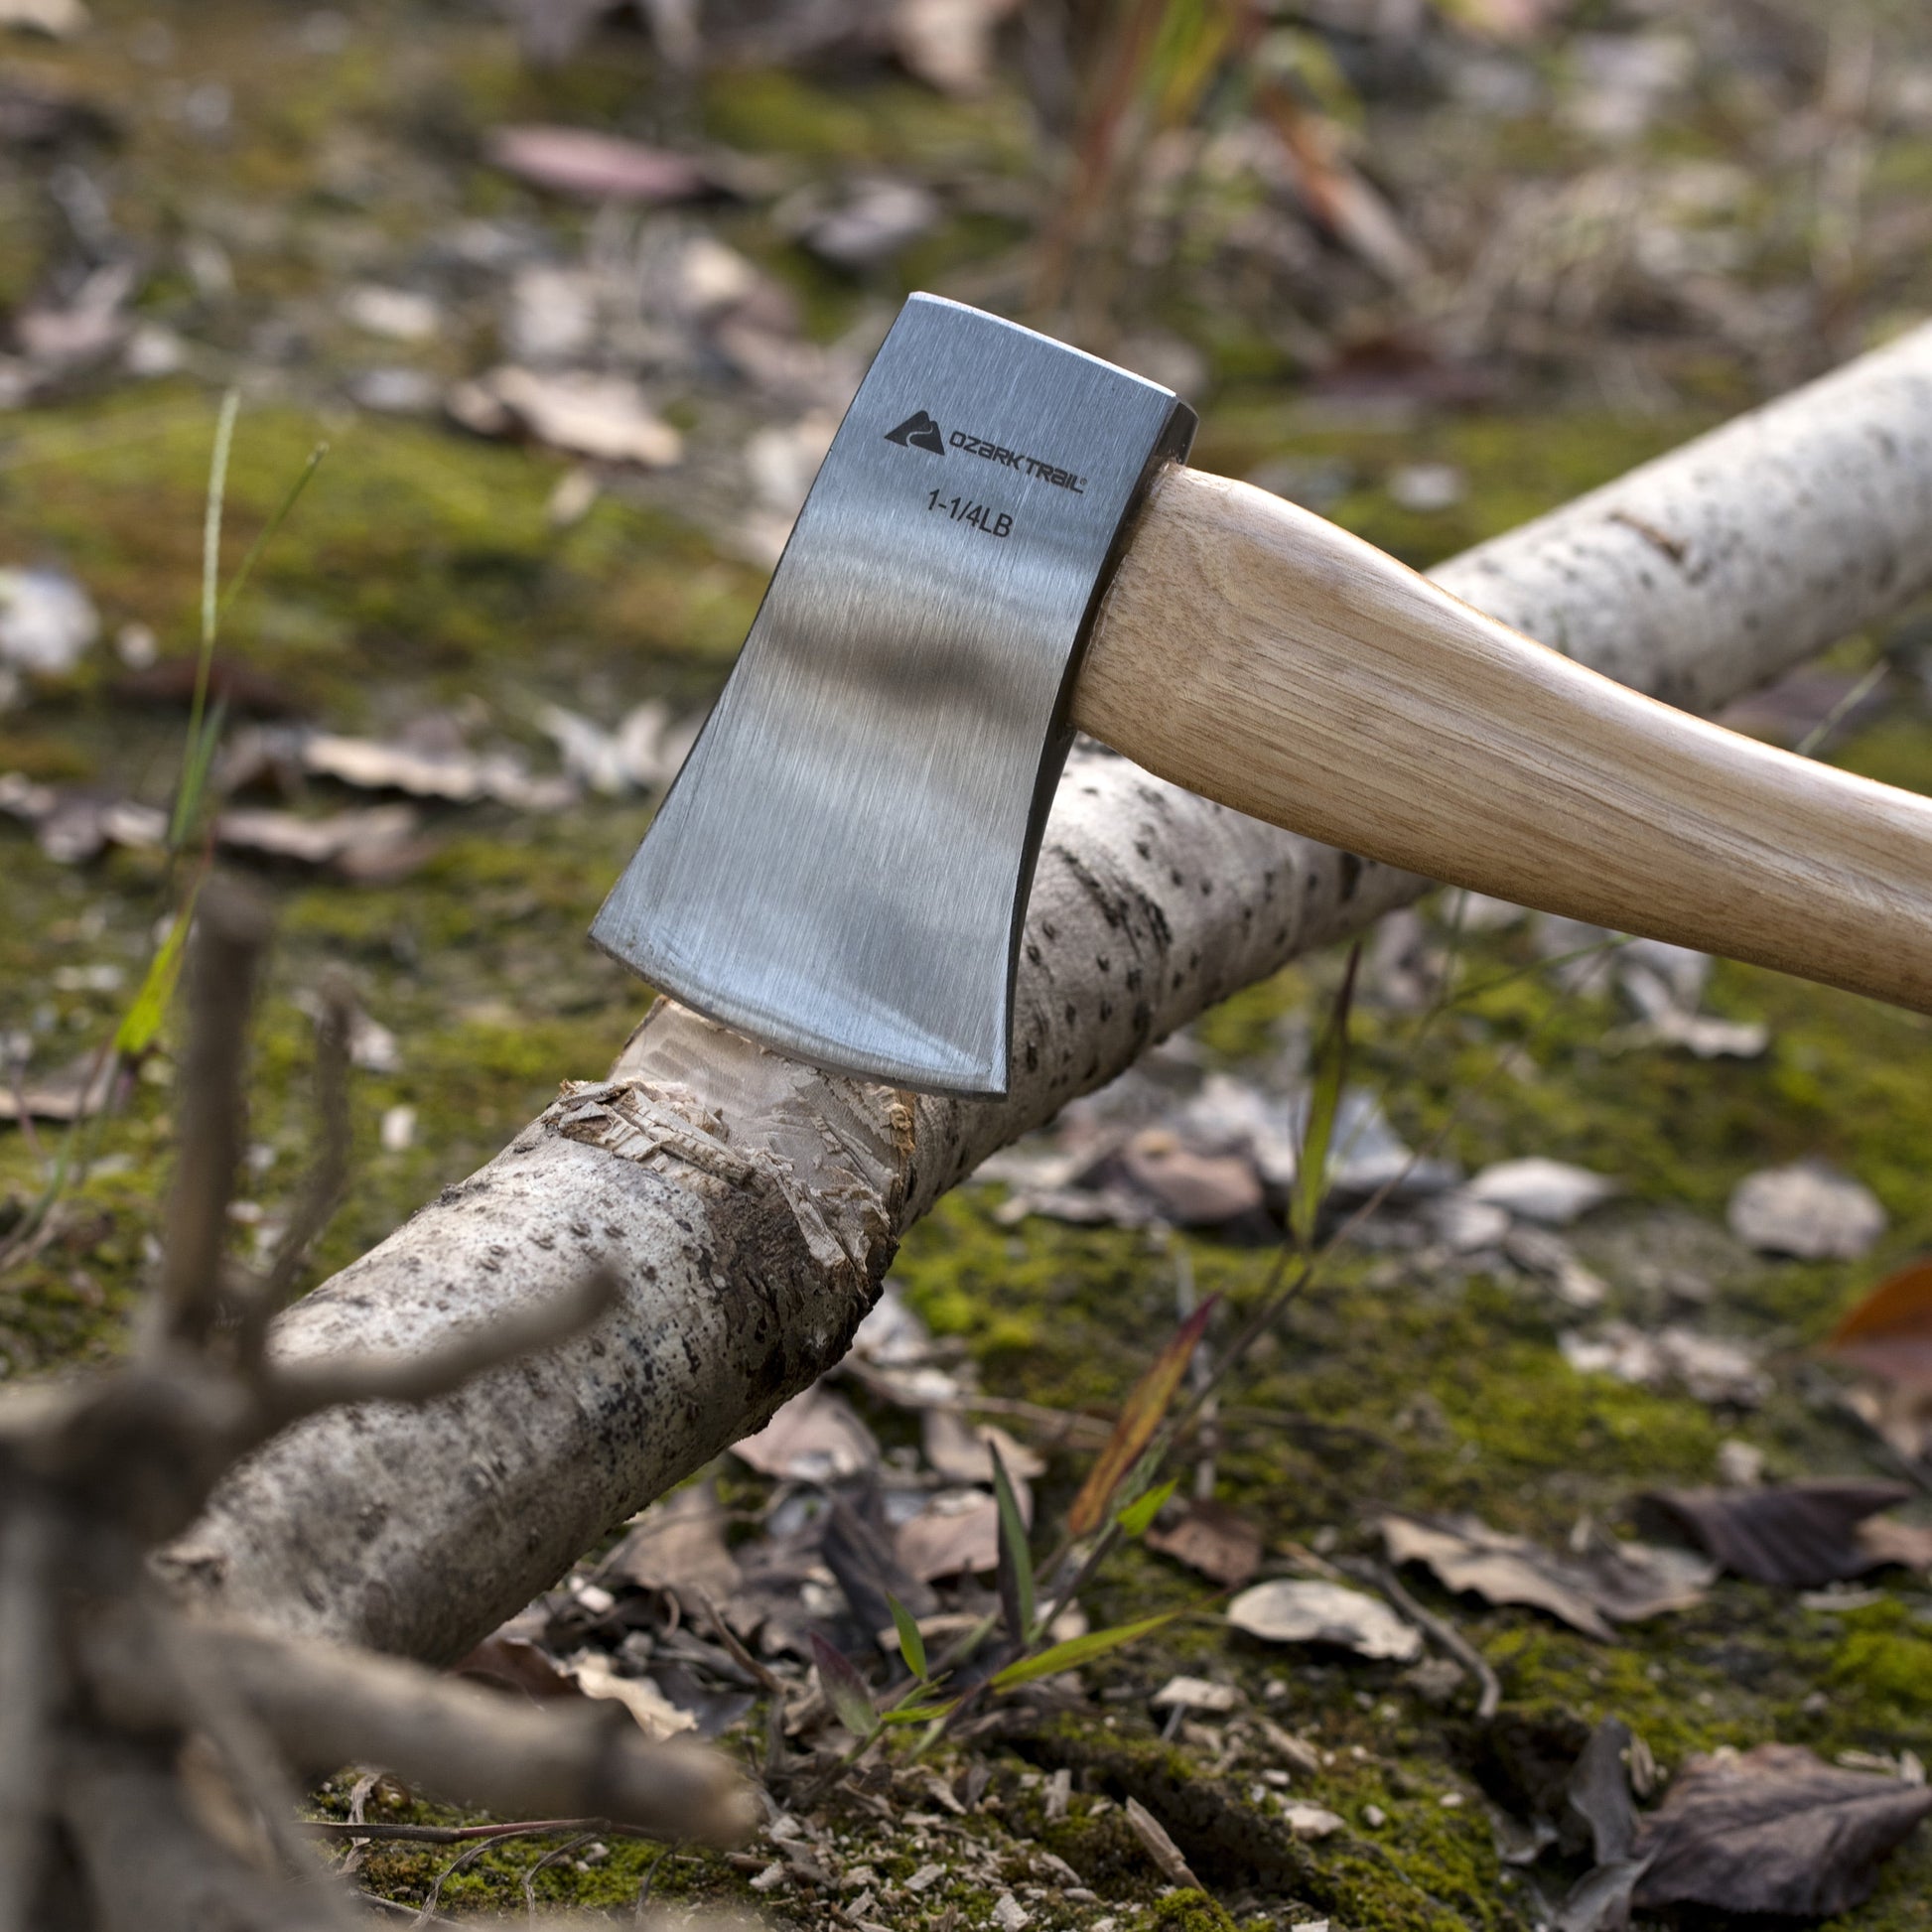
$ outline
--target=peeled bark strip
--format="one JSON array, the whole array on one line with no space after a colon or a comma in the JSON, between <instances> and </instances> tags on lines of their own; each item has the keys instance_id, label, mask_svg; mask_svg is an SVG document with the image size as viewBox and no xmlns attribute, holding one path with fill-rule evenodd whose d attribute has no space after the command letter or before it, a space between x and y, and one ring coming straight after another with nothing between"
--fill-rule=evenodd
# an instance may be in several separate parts
<instances>
[{"instance_id":1,"label":"peeled bark strip","mask_svg":"<svg viewBox=\"0 0 1932 1932\"><path fill-rule=\"evenodd\" d=\"M620 1308L583 1338L481 1379L423 1410L367 1405L308 1421L240 1469L166 1561L172 1575L224 1611L437 1660L453 1657L555 1579L600 1532L748 1433L843 1353L907 1224L985 1158L1222 997L1419 895L1428 883L1284 834L1169 786L1108 754L1086 750L1072 760L1054 805L1032 902L1018 995L1014 1093L1001 1103L918 1098L801 1067L667 1005L647 1017L606 1082L575 1086L481 1173L456 1186L282 1318L275 1347L291 1359L374 1349L412 1355L606 1267L623 1284ZM1630 685L1691 709L1715 709L1932 588L1932 327L1448 565L1438 579L1471 604ZM1124 571L1101 624L1134 587Z\"/></svg>"}]
</instances>

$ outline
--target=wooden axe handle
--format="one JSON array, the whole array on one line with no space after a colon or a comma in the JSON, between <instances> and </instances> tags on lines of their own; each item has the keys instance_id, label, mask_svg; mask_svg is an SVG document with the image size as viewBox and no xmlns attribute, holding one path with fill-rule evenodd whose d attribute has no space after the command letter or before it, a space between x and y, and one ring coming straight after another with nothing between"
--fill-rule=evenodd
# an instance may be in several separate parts
<instances>
[{"instance_id":1,"label":"wooden axe handle","mask_svg":"<svg viewBox=\"0 0 1932 1932\"><path fill-rule=\"evenodd\" d=\"M1452 884L1613 928L1728 955L1932 1013L1932 801L1772 749L1631 691L1501 624L1324 519L1249 485L1173 466L1157 479L1103 602L1072 701L1075 724L1166 778L1247 813L1315 839Z\"/></svg>"}]
</instances>

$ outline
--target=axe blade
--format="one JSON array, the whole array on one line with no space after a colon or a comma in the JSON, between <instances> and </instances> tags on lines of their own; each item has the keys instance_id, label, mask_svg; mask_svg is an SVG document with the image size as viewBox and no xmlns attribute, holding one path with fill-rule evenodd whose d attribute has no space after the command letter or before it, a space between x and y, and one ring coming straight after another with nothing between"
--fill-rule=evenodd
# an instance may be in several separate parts
<instances>
[{"instance_id":1,"label":"axe blade","mask_svg":"<svg viewBox=\"0 0 1932 1932\"><path fill-rule=\"evenodd\" d=\"M684 1004L810 1062L906 1086L960 1094L1005 1094L1020 933L1044 820L1070 740L1064 712L1082 645L1126 521L1154 469L1186 453L1195 418L1169 390L1000 319L936 297L913 295L895 324L832 442L727 686L639 849L591 927L596 943Z\"/></svg>"}]
</instances>

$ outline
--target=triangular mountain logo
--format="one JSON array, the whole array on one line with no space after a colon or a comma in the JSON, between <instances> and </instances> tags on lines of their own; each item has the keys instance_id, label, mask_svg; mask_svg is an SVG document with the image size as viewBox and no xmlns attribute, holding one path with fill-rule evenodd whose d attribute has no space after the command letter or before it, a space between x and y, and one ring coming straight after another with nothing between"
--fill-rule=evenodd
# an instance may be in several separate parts
<instances>
[{"instance_id":1,"label":"triangular mountain logo","mask_svg":"<svg viewBox=\"0 0 1932 1932\"><path fill-rule=\"evenodd\" d=\"M915 447L933 454L943 455L944 447L942 433L938 425L926 411L920 410L885 434L887 440L905 447Z\"/></svg>"}]
</instances>

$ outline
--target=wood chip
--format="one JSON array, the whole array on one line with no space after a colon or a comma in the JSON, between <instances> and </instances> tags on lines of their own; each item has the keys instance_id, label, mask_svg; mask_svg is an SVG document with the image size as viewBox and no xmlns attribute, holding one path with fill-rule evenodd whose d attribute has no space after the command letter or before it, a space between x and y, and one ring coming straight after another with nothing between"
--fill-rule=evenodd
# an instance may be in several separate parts
<instances>
[{"instance_id":1,"label":"wood chip","mask_svg":"<svg viewBox=\"0 0 1932 1932\"><path fill-rule=\"evenodd\" d=\"M1124 1812L1127 1823L1157 1867L1173 1883L1204 1890L1179 1849L1162 1824L1136 1799L1130 1797L1126 1802Z\"/></svg>"},{"instance_id":2,"label":"wood chip","mask_svg":"<svg viewBox=\"0 0 1932 1932\"><path fill-rule=\"evenodd\" d=\"M1240 1702L1240 1695L1235 1686L1215 1683L1195 1677L1180 1675L1173 1678L1155 1694L1151 1701L1153 1708L1162 1710L1176 1708L1214 1713L1231 1713Z\"/></svg>"}]
</instances>

